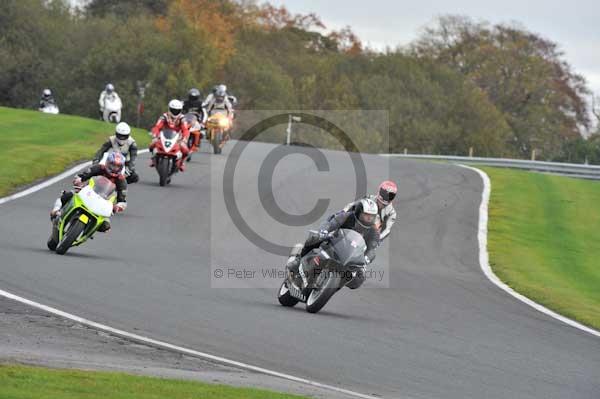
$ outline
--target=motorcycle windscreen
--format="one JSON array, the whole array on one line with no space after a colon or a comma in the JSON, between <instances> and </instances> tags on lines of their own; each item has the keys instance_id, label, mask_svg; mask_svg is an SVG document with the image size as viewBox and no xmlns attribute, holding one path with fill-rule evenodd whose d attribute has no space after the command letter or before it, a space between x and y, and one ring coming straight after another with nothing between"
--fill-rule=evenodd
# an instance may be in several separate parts
<instances>
[{"instance_id":1,"label":"motorcycle windscreen","mask_svg":"<svg viewBox=\"0 0 600 399\"><path fill-rule=\"evenodd\" d=\"M364 254L366 250L366 244L362 235L355 231L350 229L340 229L338 234L332 239L331 243L340 263L344 266L353 264L358 265L364 264Z\"/></svg>"},{"instance_id":2,"label":"motorcycle windscreen","mask_svg":"<svg viewBox=\"0 0 600 399\"><path fill-rule=\"evenodd\" d=\"M165 129L161 131L161 133L165 140L171 140L175 139L178 134L176 131L169 129Z\"/></svg>"},{"instance_id":3,"label":"motorcycle windscreen","mask_svg":"<svg viewBox=\"0 0 600 399\"><path fill-rule=\"evenodd\" d=\"M105 217L109 217L112 215L113 203L109 200L114 194L116 187L110 180L102 176L98 176L91 179L91 182L81 190L78 194L86 208L93 213Z\"/></svg>"},{"instance_id":4,"label":"motorcycle windscreen","mask_svg":"<svg viewBox=\"0 0 600 399\"><path fill-rule=\"evenodd\" d=\"M228 110L226 109L213 109L211 112L211 116L217 116L218 114L218 117L227 117L228 115Z\"/></svg>"},{"instance_id":5,"label":"motorcycle windscreen","mask_svg":"<svg viewBox=\"0 0 600 399\"><path fill-rule=\"evenodd\" d=\"M114 96L112 97L107 97L105 100L105 109L109 112L116 112L122 109L122 103L119 97Z\"/></svg>"},{"instance_id":6,"label":"motorcycle windscreen","mask_svg":"<svg viewBox=\"0 0 600 399\"><path fill-rule=\"evenodd\" d=\"M109 179L104 176L96 176L91 178L93 183L89 185L92 186L94 192L104 199L108 200L112 197L116 190L116 185Z\"/></svg>"},{"instance_id":7,"label":"motorcycle windscreen","mask_svg":"<svg viewBox=\"0 0 600 399\"><path fill-rule=\"evenodd\" d=\"M42 112L52 114L58 114L59 112L59 110L57 106L53 104L49 104L44 107L39 109L42 111Z\"/></svg>"}]
</instances>

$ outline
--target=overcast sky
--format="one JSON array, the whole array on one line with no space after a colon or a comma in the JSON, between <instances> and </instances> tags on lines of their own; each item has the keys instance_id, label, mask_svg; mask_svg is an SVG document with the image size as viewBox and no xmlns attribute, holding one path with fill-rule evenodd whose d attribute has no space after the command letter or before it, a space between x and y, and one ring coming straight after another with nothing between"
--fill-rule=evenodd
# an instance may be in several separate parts
<instances>
[{"instance_id":1,"label":"overcast sky","mask_svg":"<svg viewBox=\"0 0 600 399\"><path fill-rule=\"evenodd\" d=\"M493 23L506 22L518 22L527 29L537 33L559 44L565 53L566 60L574 67L575 71L586 77L590 88L600 95L600 0L573 0L569 1L547 0L498 0L494 1L478 0L380 0L376 1L354 0L269 0L273 5L285 5L291 12L298 13L314 12L321 17L327 28L338 29L349 24L362 40L376 48L394 47L407 44L417 36L420 28L434 20L436 16L447 14L467 15L477 20L485 20Z\"/></svg>"}]
</instances>

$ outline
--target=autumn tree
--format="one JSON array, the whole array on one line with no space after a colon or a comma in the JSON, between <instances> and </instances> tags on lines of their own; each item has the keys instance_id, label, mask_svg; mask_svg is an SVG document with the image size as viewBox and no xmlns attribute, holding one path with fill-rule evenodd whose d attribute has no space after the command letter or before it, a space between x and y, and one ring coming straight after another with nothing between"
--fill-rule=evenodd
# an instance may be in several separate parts
<instances>
[{"instance_id":1,"label":"autumn tree","mask_svg":"<svg viewBox=\"0 0 600 399\"><path fill-rule=\"evenodd\" d=\"M477 23L465 17L447 16L439 19L437 24L428 28L412 47L412 53L421 59L431 59L449 66L464 75L484 91L495 106L502 112L513 132L512 144L524 157L534 148L541 148L547 156L558 151L565 141L578 137L591 126L584 97L587 93L584 79L573 72L570 66L563 58L557 44L517 26L500 24L492 26L486 23Z\"/></svg>"}]
</instances>

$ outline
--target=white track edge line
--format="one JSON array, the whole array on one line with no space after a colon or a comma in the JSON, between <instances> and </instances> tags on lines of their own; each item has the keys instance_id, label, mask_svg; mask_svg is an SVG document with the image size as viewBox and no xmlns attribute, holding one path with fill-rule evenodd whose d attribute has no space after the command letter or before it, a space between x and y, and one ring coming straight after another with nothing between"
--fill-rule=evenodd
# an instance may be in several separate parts
<instances>
[{"instance_id":1,"label":"white track edge line","mask_svg":"<svg viewBox=\"0 0 600 399\"><path fill-rule=\"evenodd\" d=\"M168 343L118 329L89 320L31 300L25 298L0 289L0 296L19 302L96 329L111 333L115 335L177 352L235 367L319 388L363 399L379 399L382 397L368 395L302 378L287 374L236 361ZM87 166L91 164L89 161L78 165L56 176L24 190L0 199L0 205L34 193L60 181ZM147 153L147 149L138 152L138 154Z\"/></svg>"},{"instance_id":2,"label":"white track edge line","mask_svg":"<svg viewBox=\"0 0 600 399\"><path fill-rule=\"evenodd\" d=\"M479 260L480 266L484 274L492 283L512 296L528 305L536 310L562 322L570 326L600 338L600 331L594 329L584 325L576 321L561 315L551 310L523 295L517 292L500 280L490 267L489 260L489 254L487 248L488 222L488 209L491 191L491 183L489 177L484 171L467 165L457 164L459 166L474 171L479 174L483 181L483 185L482 198L479 210L478 235L479 251Z\"/></svg>"},{"instance_id":3,"label":"white track edge line","mask_svg":"<svg viewBox=\"0 0 600 399\"><path fill-rule=\"evenodd\" d=\"M175 345L118 329L83 318L60 310L19 296L0 289L0 296L2 296L39 309L93 328L136 341L148 344L152 346L170 350L200 358L239 368L272 376L299 383L364 399L381 399L378 397L359 393L341 388L275 371L214 355Z\"/></svg>"}]
</instances>

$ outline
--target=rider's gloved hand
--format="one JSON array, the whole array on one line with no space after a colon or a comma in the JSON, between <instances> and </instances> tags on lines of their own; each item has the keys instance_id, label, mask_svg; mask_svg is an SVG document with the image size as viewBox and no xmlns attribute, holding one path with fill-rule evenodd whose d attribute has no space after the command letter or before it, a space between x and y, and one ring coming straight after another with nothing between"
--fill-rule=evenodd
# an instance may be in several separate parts
<instances>
[{"instance_id":1,"label":"rider's gloved hand","mask_svg":"<svg viewBox=\"0 0 600 399\"><path fill-rule=\"evenodd\" d=\"M319 230L318 235L320 240L324 240L328 238L329 233L330 232L324 229L320 229L322 230Z\"/></svg>"},{"instance_id":2,"label":"rider's gloved hand","mask_svg":"<svg viewBox=\"0 0 600 399\"><path fill-rule=\"evenodd\" d=\"M83 183L82 179L78 176L73 180L73 188L75 192L79 192L83 187Z\"/></svg>"},{"instance_id":3,"label":"rider's gloved hand","mask_svg":"<svg viewBox=\"0 0 600 399\"><path fill-rule=\"evenodd\" d=\"M113 213L118 213L123 212L126 208L126 203L120 202L113 206Z\"/></svg>"}]
</instances>

